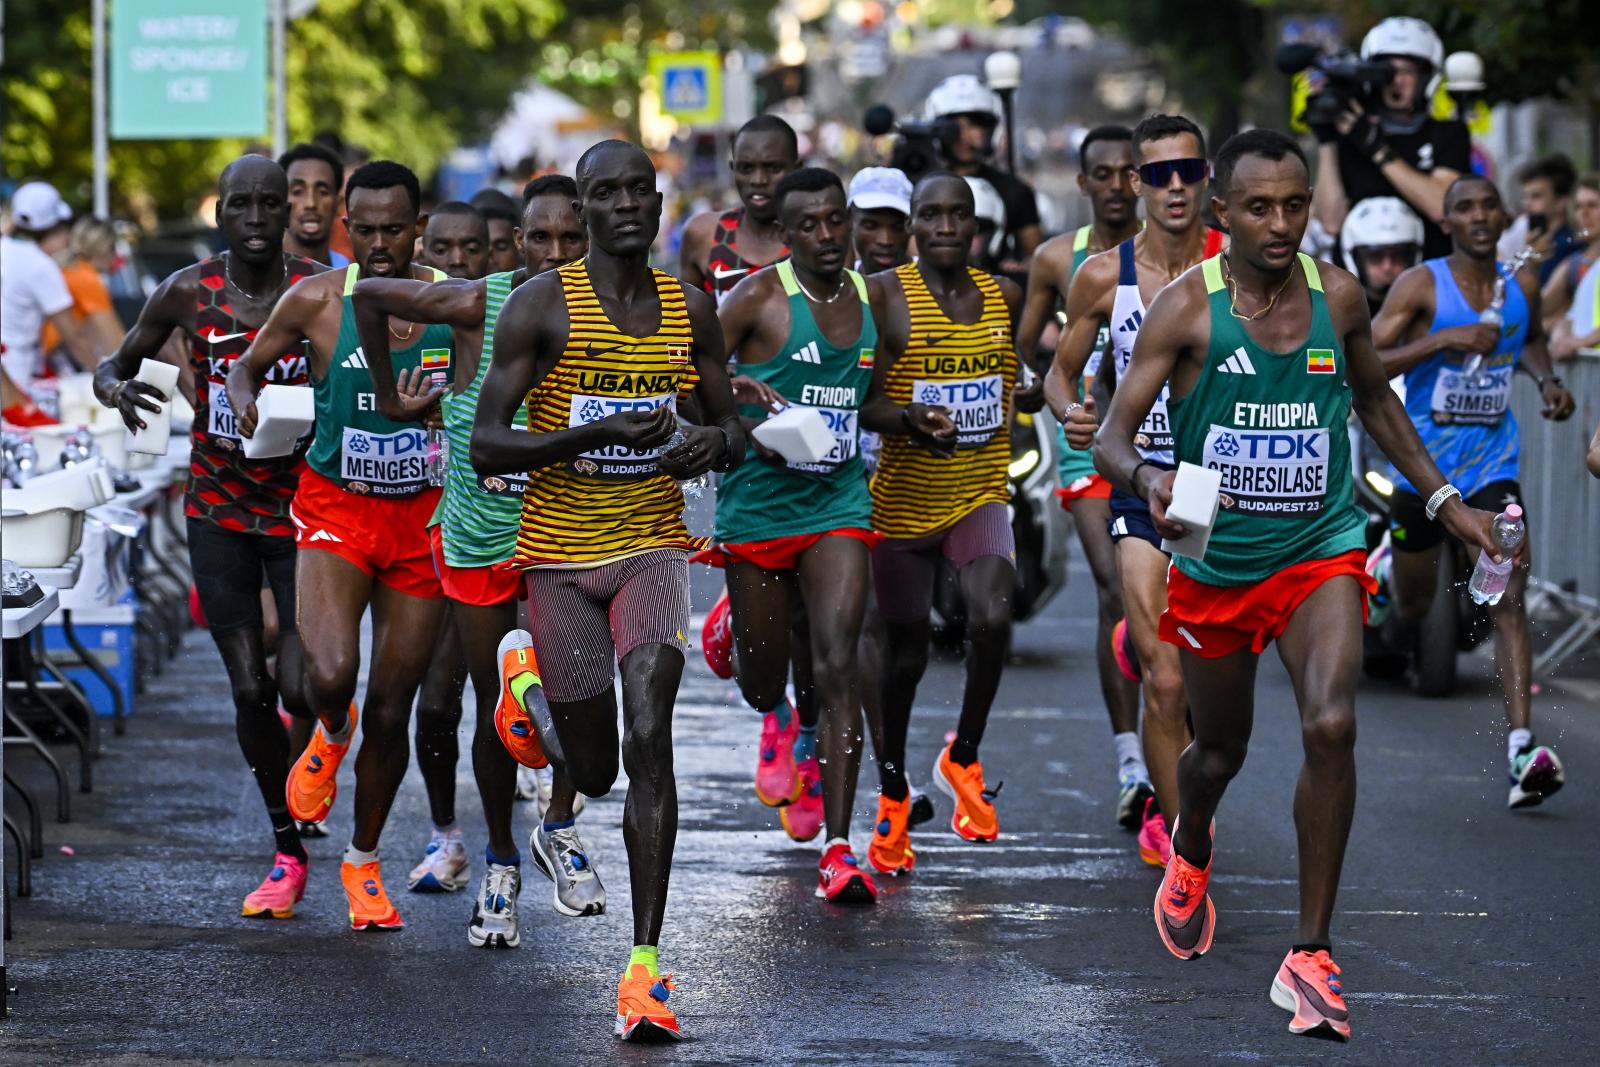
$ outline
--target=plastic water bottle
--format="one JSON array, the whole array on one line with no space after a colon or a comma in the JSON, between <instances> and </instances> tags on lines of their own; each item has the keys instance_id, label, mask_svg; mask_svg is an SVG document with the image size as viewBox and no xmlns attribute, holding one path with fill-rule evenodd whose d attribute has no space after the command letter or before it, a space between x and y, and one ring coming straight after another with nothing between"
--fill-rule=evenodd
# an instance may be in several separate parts
<instances>
[{"instance_id":1,"label":"plastic water bottle","mask_svg":"<svg viewBox=\"0 0 1600 1067\"><path fill-rule=\"evenodd\" d=\"M698 499L702 497L708 481L705 474L679 482L680 487L686 499ZM680 428L675 430L662 449L663 453L676 449L686 443L687 437L683 430Z\"/></svg>"},{"instance_id":2,"label":"plastic water bottle","mask_svg":"<svg viewBox=\"0 0 1600 1067\"><path fill-rule=\"evenodd\" d=\"M94 438L86 424L79 424L77 429L65 439L60 457L60 466L65 469L87 460L98 454L99 450Z\"/></svg>"},{"instance_id":3,"label":"plastic water bottle","mask_svg":"<svg viewBox=\"0 0 1600 1067\"><path fill-rule=\"evenodd\" d=\"M1481 552L1469 582L1469 592L1475 603L1493 605L1498 603L1507 587L1512 570L1514 553L1523 541L1526 531L1521 506L1513 504L1494 518L1492 537L1504 559L1497 564L1488 552Z\"/></svg>"},{"instance_id":4,"label":"plastic water bottle","mask_svg":"<svg viewBox=\"0 0 1600 1067\"><path fill-rule=\"evenodd\" d=\"M448 461L449 444L446 432L441 429L427 430L426 441L426 478L429 486L444 486Z\"/></svg>"}]
</instances>

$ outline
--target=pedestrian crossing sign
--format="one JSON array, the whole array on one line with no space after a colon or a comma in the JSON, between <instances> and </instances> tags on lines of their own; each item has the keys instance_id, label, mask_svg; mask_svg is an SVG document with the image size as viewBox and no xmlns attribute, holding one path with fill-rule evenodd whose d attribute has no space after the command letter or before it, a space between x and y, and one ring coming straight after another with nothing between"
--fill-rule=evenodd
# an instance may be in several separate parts
<instances>
[{"instance_id":1,"label":"pedestrian crossing sign","mask_svg":"<svg viewBox=\"0 0 1600 1067\"><path fill-rule=\"evenodd\" d=\"M687 124L715 124L722 120L722 62L720 53L713 51L660 52L650 55L649 69L660 97L661 112Z\"/></svg>"}]
</instances>

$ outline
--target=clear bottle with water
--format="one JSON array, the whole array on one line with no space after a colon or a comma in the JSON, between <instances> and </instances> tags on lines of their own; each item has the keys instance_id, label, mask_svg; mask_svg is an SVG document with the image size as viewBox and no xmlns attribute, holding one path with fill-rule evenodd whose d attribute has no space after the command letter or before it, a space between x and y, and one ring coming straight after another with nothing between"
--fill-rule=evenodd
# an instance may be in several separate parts
<instances>
[{"instance_id":1,"label":"clear bottle with water","mask_svg":"<svg viewBox=\"0 0 1600 1067\"><path fill-rule=\"evenodd\" d=\"M1492 535L1502 557L1502 562L1496 562L1488 552L1481 552L1469 581L1469 593L1476 603L1491 605L1497 604L1507 588L1514 563L1515 552L1522 543L1526 534L1522 507L1513 503L1494 519Z\"/></svg>"},{"instance_id":2,"label":"clear bottle with water","mask_svg":"<svg viewBox=\"0 0 1600 1067\"><path fill-rule=\"evenodd\" d=\"M442 428L426 430L425 472L428 485L437 487L445 484L449 458L449 444L447 432ZM443 374L433 374L431 378L431 388L444 388L447 384Z\"/></svg>"},{"instance_id":3,"label":"clear bottle with water","mask_svg":"<svg viewBox=\"0 0 1600 1067\"><path fill-rule=\"evenodd\" d=\"M79 424L76 430L65 438L60 459L60 466L65 469L86 461L99 453L98 446L87 424Z\"/></svg>"},{"instance_id":4,"label":"clear bottle with water","mask_svg":"<svg viewBox=\"0 0 1600 1067\"><path fill-rule=\"evenodd\" d=\"M696 477L678 482L686 499L698 499L702 497L710 480L703 474ZM686 435L681 428L676 429L662 448L663 453L672 451L683 445L687 439Z\"/></svg>"}]
</instances>

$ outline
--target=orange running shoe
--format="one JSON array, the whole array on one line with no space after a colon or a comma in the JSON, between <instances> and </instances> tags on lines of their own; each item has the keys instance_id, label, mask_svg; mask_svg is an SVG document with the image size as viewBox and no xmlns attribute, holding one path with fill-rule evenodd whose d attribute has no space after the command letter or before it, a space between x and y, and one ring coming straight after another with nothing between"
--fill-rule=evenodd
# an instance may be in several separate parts
<instances>
[{"instance_id":1,"label":"orange running shoe","mask_svg":"<svg viewBox=\"0 0 1600 1067\"><path fill-rule=\"evenodd\" d=\"M645 964L635 963L630 965L619 983L617 1009L614 1034L625 1041L641 1041L653 1039L681 1040L684 1036L674 1012L665 1005L669 995L676 987L670 975L652 976Z\"/></svg>"},{"instance_id":2,"label":"orange running shoe","mask_svg":"<svg viewBox=\"0 0 1600 1067\"><path fill-rule=\"evenodd\" d=\"M325 819L335 800L337 789L336 779L337 771L355 736L358 718L357 706L352 702L348 710L350 730L349 740L339 745L328 738L325 726L319 721L302 756L290 769L286 787L287 810L297 820L318 824Z\"/></svg>"},{"instance_id":3,"label":"orange running shoe","mask_svg":"<svg viewBox=\"0 0 1600 1067\"><path fill-rule=\"evenodd\" d=\"M1288 1027L1292 1033L1349 1041L1351 1034L1346 1003L1342 995L1341 970L1325 949L1312 952L1290 950L1281 964L1271 986L1270 997L1274 1004L1293 1014Z\"/></svg>"},{"instance_id":4,"label":"orange running shoe","mask_svg":"<svg viewBox=\"0 0 1600 1067\"><path fill-rule=\"evenodd\" d=\"M531 635L527 630L516 629L508 633L501 641L498 650L501 679L501 691L495 712L495 728L507 751L521 765L537 769L547 766L549 761L540 741L535 724L527 706L531 691L542 686Z\"/></svg>"},{"instance_id":5,"label":"orange running shoe","mask_svg":"<svg viewBox=\"0 0 1600 1067\"><path fill-rule=\"evenodd\" d=\"M1187 861L1173 848L1154 903L1154 919L1163 945L1179 960L1194 960L1209 951L1213 940L1215 921L1215 909L1207 891L1211 861L1202 870Z\"/></svg>"},{"instance_id":6,"label":"orange running shoe","mask_svg":"<svg viewBox=\"0 0 1600 1067\"><path fill-rule=\"evenodd\" d=\"M912 804L910 797L900 800L895 800L879 794L874 833L868 848L868 859L871 866L883 874L898 875L910 872L915 867L916 857L909 836L909 821Z\"/></svg>"},{"instance_id":7,"label":"orange running shoe","mask_svg":"<svg viewBox=\"0 0 1600 1067\"><path fill-rule=\"evenodd\" d=\"M952 830L965 840L987 842L996 840L999 832L998 819L991 800L999 791L991 792L985 789L981 762L975 761L967 766L958 765L949 758L953 741L942 749L933 765L936 784L955 801L951 821Z\"/></svg>"},{"instance_id":8,"label":"orange running shoe","mask_svg":"<svg viewBox=\"0 0 1600 1067\"><path fill-rule=\"evenodd\" d=\"M347 898L351 928L355 930L373 929L384 930L402 928L404 924L398 912L389 900L382 885L380 867L377 861L359 865L341 863L341 878Z\"/></svg>"}]
</instances>

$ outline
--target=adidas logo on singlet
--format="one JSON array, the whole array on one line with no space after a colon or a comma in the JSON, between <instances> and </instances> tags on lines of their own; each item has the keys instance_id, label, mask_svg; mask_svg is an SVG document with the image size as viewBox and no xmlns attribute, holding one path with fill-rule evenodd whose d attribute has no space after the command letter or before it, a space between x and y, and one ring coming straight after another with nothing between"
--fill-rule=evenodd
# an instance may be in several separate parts
<instances>
[{"instance_id":1,"label":"adidas logo on singlet","mask_svg":"<svg viewBox=\"0 0 1600 1067\"><path fill-rule=\"evenodd\" d=\"M1245 349L1241 346L1234 351L1229 357L1218 366L1218 372L1248 375L1255 375L1256 371Z\"/></svg>"},{"instance_id":2,"label":"adidas logo on singlet","mask_svg":"<svg viewBox=\"0 0 1600 1067\"><path fill-rule=\"evenodd\" d=\"M1119 328L1119 332L1126 333L1132 333L1137 331L1142 323L1142 312L1136 309L1124 322Z\"/></svg>"},{"instance_id":3,"label":"adidas logo on singlet","mask_svg":"<svg viewBox=\"0 0 1600 1067\"><path fill-rule=\"evenodd\" d=\"M812 341L791 355L791 360L815 364L821 364L821 360L819 347L816 341Z\"/></svg>"},{"instance_id":4,"label":"adidas logo on singlet","mask_svg":"<svg viewBox=\"0 0 1600 1067\"><path fill-rule=\"evenodd\" d=\"M341 366L346 369L351 369L364 370L368 369L368 364L363 349L358 347L342 362Z\"/></svg>"}]
</instances>

